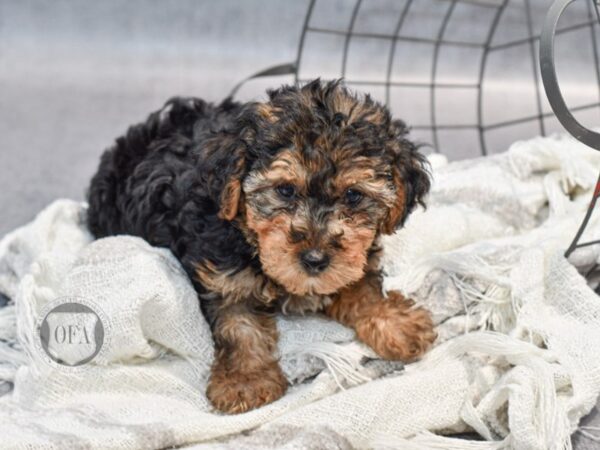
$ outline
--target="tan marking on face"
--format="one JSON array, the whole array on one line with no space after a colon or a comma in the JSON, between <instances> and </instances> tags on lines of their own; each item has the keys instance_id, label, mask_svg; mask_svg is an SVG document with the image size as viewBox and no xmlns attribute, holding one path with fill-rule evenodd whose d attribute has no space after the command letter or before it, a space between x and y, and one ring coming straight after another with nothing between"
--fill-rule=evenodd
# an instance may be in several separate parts
<instances>
[{"instance_id":1,"label":"tan marking on face","mask_svg":"<svg viewBox=\"0 0 600 450\"><path fill-rule=\"evenodd\" d=\"M331 259L329 266L320 274L311 276L305 272L300 263L300 252L315 243L302 242L295 244L290 241L292 218L286 215L280 215L270 220L261 218L248 208L247 215L247 226L256 233L260 260L264 272L283 287L287 292L298 295L316 294L321 295L330 294L349 284L358 280L363 276L367 261L367 252L372 245L376 236L376 230L362 226L358 223L348 220L341 220L329 224L330 228L327 235L342 235L339 239L340 248L325 248ZM327 244L321 243L322 248Z\"/></svg>"},{"instance_id":2,"label":"tan marking on face","mask_svg":"<svg viewBox=\"0 0 600 450\"><path fill-rule=\"evenodd\" d=\"M304 189L307 182L307 173L296 152L284 150L274 159L266 170L258 171L251 173L244 182L244 191L247 193L252 193L257 191L275 187L285 183L294 185L300 190Z\"/></svg>"},{"instance_id":3,"label":"tan marking on face","mask_svg":"<svg viewBox=\"0 0 600 450\"><path fill-rule=\"evenodd\" d=\"M395 207L397 199L394 185L386 176L378 175L375 169L364 163L358 162L350 164L339 170L333 181L334 191L337 196L342 197L348 189L353 189L358 191L374 200L380 205L380 209L375 211L370 211L371 217L384 217L389 209Z\"/></svg>"},{"instance_id":4,"label":"tan marking on face","mask_svg":"<svg viewBox=\"0 0 600 450\"><path fill-rule=\"evenodd\" d=\"M342 248L334 253L329 267L321 274L316 279L314 286L315 292L323 294L330 294L336 292L341 288L359 280L364 275L364 271L367 264L367 252L372 245L376 235L376 231L347 221L344 221L338 224L338 229L343 232L340 242ZM336 223L332 226L336 227Z\"/></svg>"},{"instance_id":5,"label":"tan marking on face","mask_svg":"<svg viewBox=\"0 0 600 450\"><path fill-rule=\"evenodd\" d=\"M339 191L342 192L347 188L360 183L366 183L364 184L375 182L375 173L374 169L367 167L364 168L360 167L350 167L344 170L343 170L335 177L334 184Z\"/></svg>"}]
</instances>

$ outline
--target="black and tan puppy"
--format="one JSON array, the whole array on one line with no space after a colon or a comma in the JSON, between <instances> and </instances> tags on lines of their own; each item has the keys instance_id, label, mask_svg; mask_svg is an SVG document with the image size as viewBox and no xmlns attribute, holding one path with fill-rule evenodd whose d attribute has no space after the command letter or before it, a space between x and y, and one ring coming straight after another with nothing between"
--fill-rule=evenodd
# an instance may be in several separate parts
<instances>
[{"instance_id":1,"label":"black and tan puppy","mask_svg":"<svg viewBox=\"0 0 600 450\"><path fill-rule=\"evenodd\" d=\"M412 360L422 354L436 338L429 314L395 292L382 295L379 235L393 233L429 190L429 179L422 156L407 138L404 122L392 120L386 108L368 98L355 96L337 82L323 83L317 80L303 87L284 87L270 93L267 103L240 104L227 101L217 107L198 99L173 99L141 125L133 126L104 156L89 189L89 228L98 237L120 234L139 235L155 246L169 247L181 262L198 291L201 308L212 329L216 352L207 394L217 409L236 414L276 400L284 394L287 384L276 359L277 334L273 313L278 312L320 311L356 330L357 336L385 359Z\"/></svg>"}]
</instances>

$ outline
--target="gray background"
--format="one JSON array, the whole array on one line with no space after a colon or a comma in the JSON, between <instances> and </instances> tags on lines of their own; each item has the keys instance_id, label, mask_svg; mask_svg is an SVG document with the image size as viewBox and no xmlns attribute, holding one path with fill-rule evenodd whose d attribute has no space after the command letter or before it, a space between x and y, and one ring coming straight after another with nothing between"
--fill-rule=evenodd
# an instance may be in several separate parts
<instances>
[{"instance_id":1,"label":"gray background","mask_svg":"<svg viewBox=\"0 0 600 450\"><path fill-rule=\"evenodd\" d=\"M197 96L219 102L240 79L267 66L294 61L309 0L224 0L214 1L192 0L0 0L0 236L26 221L53 199L64 197L82 199L101 152L131 124L140 121L174 95ZM489 59L483 86L484 97L483 126L536 114L535 74L528 45L495 52ZM589 30L564 34L558 42L559 79L570 107L597 102L599 95ZM384 99L382 87L390 42L382 39L359 38L351 40L345 75L351 87L371 92L377 99ZM308 34L299 77L340 77L344 38L330 34ZM397 44L392 79L401 82L428 82L431 71L432 44L413 42ZM476 122L476 99L472 90L440 90L434 106L441 124L471 124ZM357 17L356 32L391 34L399 11L407 0L365 0ZM481 52L441 47L437 81L471 83L476 79ZM460 3L448 28L448 38L482 43L490 24L489 9ZM430 125L429 89L393 88L390 105L393 113L414 125ZM435 38L448 0L418 0L403 31L408 37ZM318 0L311 26L342 31L346 28L355 2L344 0ZM523 0L512 0L504 15L492 44L497 45L528 36ZM455 159L476 156L480 151L476 134L471 130L440 132L440 151ZM513 141L541 133L539 121L535 120L519 125L496 128L485 135L491 152L503 151ZM293 80L289 76L250 82L238 93L241 100L260 98L266 87ZM549 0L531 0L534 31L538 34ZM568 26L584 21L588 17L582 1L566 15L562 24ZM576 114L587 126L597 126L600 116L596 107ZM546 132L561 129L551 114L542 121ZM434 141L429 130L415 130L414 136L426 144ZM598 448L596 444L578 435L577 448ZM542 92L543 113L551 112ZM478 0L484 3L497 4L499 0ZM373 85L355 84L367 80Z\"/></svg>"},{"instance_id":2,"label":"gray background","mask_svg":"<svg viewBox=\"0 0 600 450\"><path fill-rule=\"evenodd\" d=\"M252 0L243 2L231 0L210 1L110 0L94 1L56 0L50 1L0 0L0 236L29 219L52 200L61 197L81 199L102 151L131 124L140 121L174 95L197 96L216 101L220 101L241 78L265 67L294 59L307 1ZM262 81L245 86L238 96L244 100L265 90Z\"/></svg>"},{"instance_id":3,"label":"gray background","mask_svg":"<svg viewBox=\"0 0 600 450\"><path fill-rule=\"evenodd\" d=\"M139 121L173 95L196 96L219 102L237 81L267 66L294 61L309 0L225 0L215 1L193 0L0 0L0 236L26 221L50 201L60 197L81 199L102 151L131 124ZM344 37L323 33L308 33L299 72L301 78L345 76L350 86L384 100L384 90L378 83L384 80L391 40L356 37L350 41L346 70L341 69ZM522 45L489 53L483 86L483 126L536 114L536 90L530 45ZM589 29L562 35L556 48L561 86L571 107L599 101ZM482 0L457 4L444 39L482 43L490 26L493 10L477 3L496 5L501 0ZM394 54L392 81L429 83L431 74L434 44L414 41L399 41ZM437 82L475 83L482 49L465 49L442 45L439 52ZM438 89L435 106L439 124L477 125L475 89ZM450 1L444 0L414 0L401 34L415 39L435 39ZM363 0L355 24L355 33L391 34L406 0ZM415 127L431 124L429 88L393 87L389 102L393 113ZM351 0L318 0L309 25L319 29L346 30L355 2ZM477 131L471 129L439 131L439 150L454 159L476 156L480 151ZM491 45L498 45L528 36L524 0L510 0ZM490 152L504 151L512 141L541 133L537 119L521 124L497 128L485 134ZM260 98L265 88L294 80L290 76L250 82L239 91L238 99ZM586 20L585 1L578 1L560 23L567 27ZM549 0L531 0L534 33L538 34ZM542 100L545 132L562 129L553 117L543 92L538 91ZM577 113L584 124L595 127L600 119L598 107ZM421 142L434 143L432 133L418 128L412 135Z\"/></svg>"}]
</instances>

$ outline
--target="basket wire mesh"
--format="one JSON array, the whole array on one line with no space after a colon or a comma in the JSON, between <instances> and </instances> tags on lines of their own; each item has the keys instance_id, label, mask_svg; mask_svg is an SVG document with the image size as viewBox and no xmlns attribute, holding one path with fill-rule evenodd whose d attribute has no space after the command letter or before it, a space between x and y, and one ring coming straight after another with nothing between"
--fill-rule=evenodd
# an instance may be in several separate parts
<instances>
[{"instance_id":1,"label":"basket wire mesh","mask_svg":"<svg viewBox=\"0 0 600 450\"><path fill-rule=\"evenodd\" d=\"M347 85L367 92L387 105L397 117L405 119L411 128L413 137L453 160L504 151L515 140L563 130L561 124L578 139L591 130L583 126L574 132L572 125L575 116L591 128L600 122L600 61L598 39L600 13L597 0L401 0L310 0L304 20L295 62L272 67L250 77L291 74L300 85L317 77L326 79L343 78ZM584 240L585 231L600 196L600 177L589 208L575 237L566 252L566 256L583 247L600 244L600 239ZM550 60L552 71L540 66L539 49L542 32L546 30L546 66ZM550 32L543 28L547 13L557 17ZM586 271L587 277L597 272L600 266L596 263ZM600 151L600 133L597 144L583 139L585 143ZM554 74L555 86L549 86L546 79ZM563 101L564 110L557 109L557 96ZM555 68L558 64L561 84L559 89ZM565 103L560 90L567 94L569 108Z\"/></svg>"},{"instance_id":2,"label":"basket wire mesh","mask_svg":"<svg viewBox=\"0 0 600 450\"><path fill-rule=\"evenodd\" d=\"M395 101L394 92L410 95L411 100L418 100L408 90L419 91L418 96L429 103L422 108L428 112L406 119L413 132L436 151L446 153L452 160L503 151L510 141L518 137L512 132L505 140L489 139L489 133L503 129L517 129L520 124L528 124L527 132L517 133L523 137L535 134L546 135L558 127L547 124L555 115L548 106L541 84L538 65L539 26L549 6L549 1L523 0L410 0L391 2L368 0L340 3L323 0L310 0L297 52L295 78L300 84L318 76L329 78L344 78L347 85L373 93L375 97L384 102L401 118L412 112L408 101ZM498 103L497 82L489 63L495 54L504 53L503 61L511 57L510 51L517 48L526 57L528 68L521 64L520 84L526 76L532 87L531 104L524 108L512 108L509 117L495 118L488 104ZM580 102L571 107L572 112L595 111L599 120L600 92L599 54L596 38L598 25L595 4L586 0L568 23L556 30L557 36L584 32L586 42L592 45L590 52L595 63L594 81L596 94L593 101ZM417 59L430 59L429 67L416 78L404 77L401 73L407 69L407 58L397 65L399 49L404 46L423 48L427 55L418 55L417 51L401 53ZM357 53L357 46L366 41L373 41L373 51L385 56L376 69L382 75L378 76L363 67L371 62L367 59L359 70L350 70L350 61L365 56ZM375 3L390 9L389 16L394 16L394 24L379 32L374 26L367 30L358 28L360 21L373 12ZM454 80L440 72L455 52L473 74L468 81ZM520 15L524 29L511 40L506 32L498 39L498 29ZM466 103L471 103L475 111L452 117L450 110L452 100L466 111ZM415 23L416 19L427 19L427 9L437 12L429 17L429 33L421 33ZM332 52L323 58L310 62L311 57L322 52L320 46ZM470 25L483 32L476 33L456 33ZM335 14L344 18L338 21L322 19ZM464 149L454 149L458 140L464 140ZM470 139L459 138L461 134L450 132L463 131ZM367 73L368 77L361 77L360 71ZM447 94L453 89L457 95ZM497 97L490 101L492 92Z\"/></svg>"},{"instance_id":3,"label":"basket wire mesh","mask_svg":"<svg viewBox=\"0 0 600 450\"><path fill-rule=\"evenodd\" d=\"M546 93L554 111L562 125L576 138L593 149L600 151L600 133L591 130L582 125L573 115L566 104L561 91L556 71L554 53L554 43L559 20L569 5L573 4L574 0L555 0L547 15L541 35L540 54L541 73ZM595 245L600 243L599 239L586 240L582 239L595 208L600 192L600 174L599 176L591 200L583 220L570 245L564 254L567 258L578 249ZM600 80L597 52L597 45L594 38L593 43L595 52L594 61L597 79ZM596 261L585 273L586 278L591 277L599 269L599 265ZM592 1L587 5L592 4L596 14L596 18L600 24L600 15L597 1ZM596 292L600 292L600 281L595 288ZM595 34L592 26L593 39Z\"/></svg>"}]
</instances>

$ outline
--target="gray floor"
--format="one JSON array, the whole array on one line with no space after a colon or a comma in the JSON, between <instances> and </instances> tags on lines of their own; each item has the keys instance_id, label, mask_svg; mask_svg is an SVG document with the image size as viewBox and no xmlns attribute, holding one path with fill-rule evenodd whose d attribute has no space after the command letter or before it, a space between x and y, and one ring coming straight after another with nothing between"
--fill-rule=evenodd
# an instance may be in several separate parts
<instances>
[{"instance_id":1,"label":"gray floor","mask_svg":"<svg viewBox=\"0 0 600 450\"><path fill-rule=\"evenodd\" d=\"M0 0L0 236L31 219L38 211L54 199L62 197L81 199L101 153L129 124L139 121L173 95L197 96L216 101L221 100L238 80L265 67L294 60L308 0L287 1L269 0L226 0L212 1L190 0L104 0L100 1L54 0ZM275 85L292 79L286 77L252 82L242 89L238 98L247 99L261 95L266 85ZM578 449L600 448L599 444L577 435L574 440ZM519 137L510 129L505 142L536 133L528 129ZM571 84L573 95L581 93L581 81L574 77ZM319 71L331 57L321 54L316 67ZM333 9L349 5L342 1L330 0ZM597 413L595 419L587 419L587 425L599 425ZM318 18L327 22L334 16L323 14ZM450 69L461 69L461 64L454 60ZM521 99L519 95L511 97L519 108ZM385 18L385 8L373 9ZM501 102L508 100L500 90ZM523 17L517 9L515 18ZM418 113L411 106L409 113ZM468 25L473 18L465 17Z\"/></svg>"}]
</instances>

